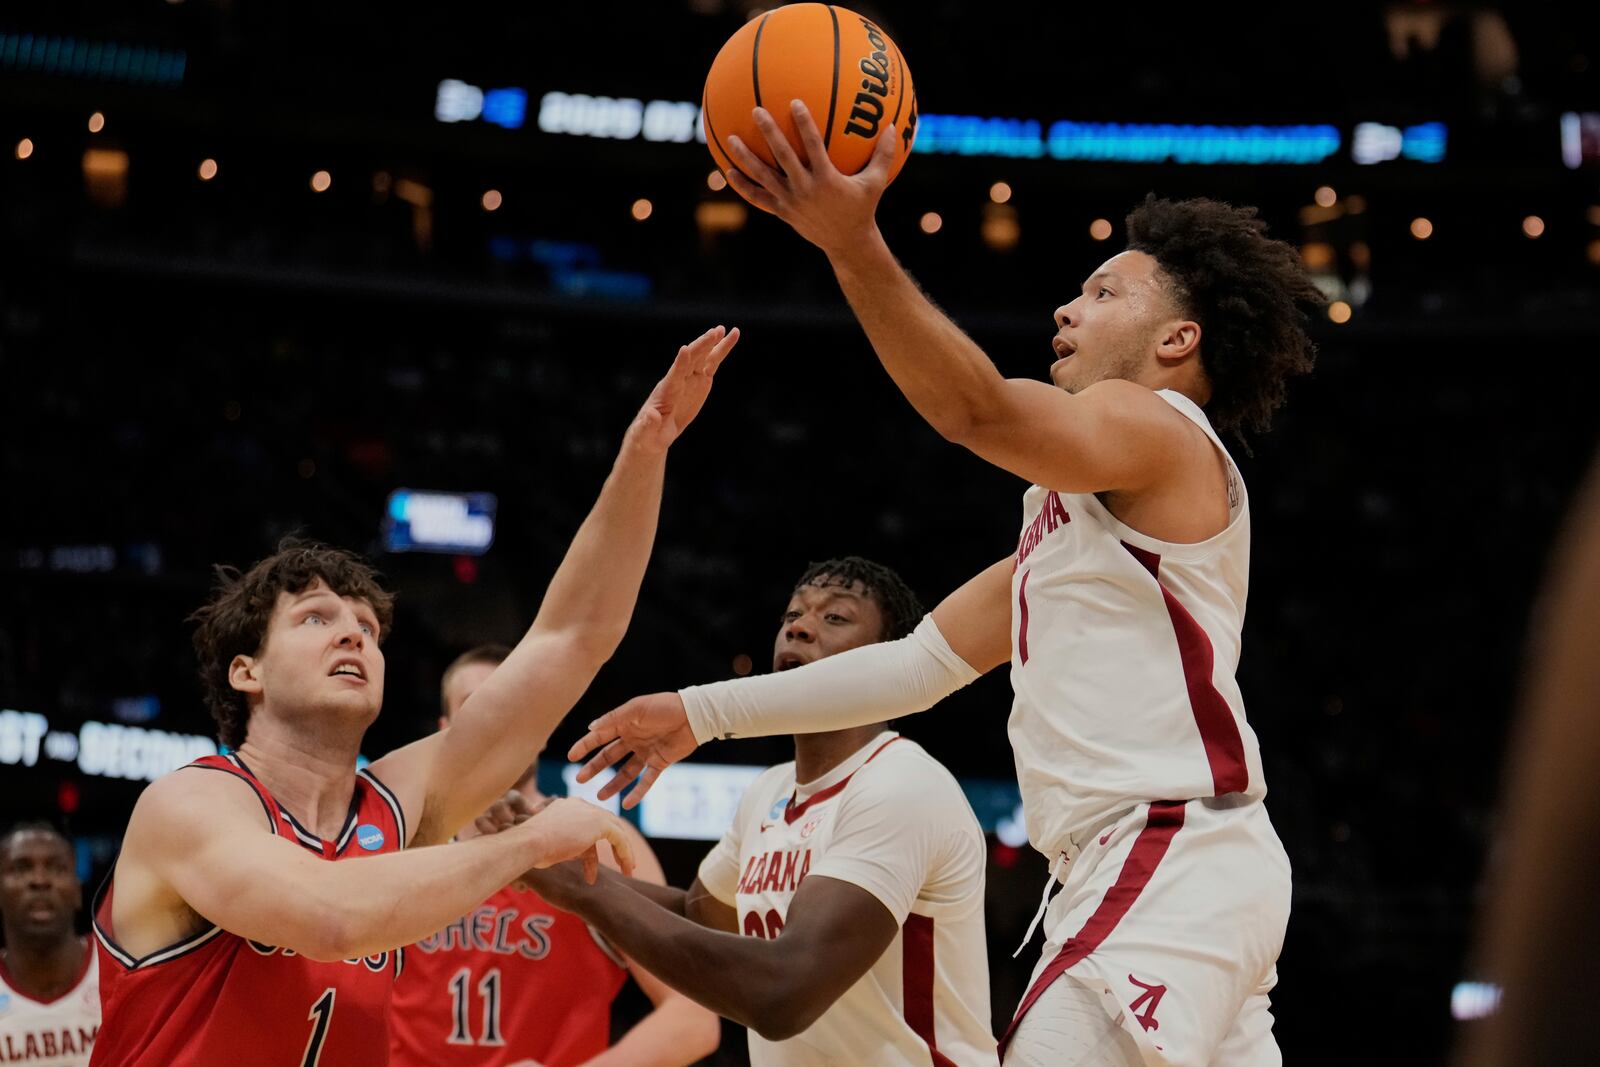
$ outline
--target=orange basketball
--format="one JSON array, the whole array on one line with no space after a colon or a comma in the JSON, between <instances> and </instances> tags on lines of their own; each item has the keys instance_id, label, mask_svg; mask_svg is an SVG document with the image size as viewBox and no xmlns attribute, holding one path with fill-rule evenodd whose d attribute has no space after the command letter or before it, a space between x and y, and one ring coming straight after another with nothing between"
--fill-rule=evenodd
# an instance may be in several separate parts
<instances>
[{"instance_id":1,"label":"orange basketball","mask_svg":"<svg viewBox=\"0 0 1600 1067\"><path fill-rule=\"evenodd\" d=\"M717 165L724 173L737 168L727 151L727 137L736 134L769 165L777 166L765 139L752 119L752 108L762 106L769 112L804 159L789 104L797 97L806 104L823 138L829 157L842 173L855 174L867 164L879 134L892 128L901 141L889 180L896 175L910 153L917 123L917 105L910 71L900 50L876 23L848 9L820 3L796 3L774 9L750 21L727 41L712 63L703 95L703 121L707 143Z\"/></svg>"}]
</instances>

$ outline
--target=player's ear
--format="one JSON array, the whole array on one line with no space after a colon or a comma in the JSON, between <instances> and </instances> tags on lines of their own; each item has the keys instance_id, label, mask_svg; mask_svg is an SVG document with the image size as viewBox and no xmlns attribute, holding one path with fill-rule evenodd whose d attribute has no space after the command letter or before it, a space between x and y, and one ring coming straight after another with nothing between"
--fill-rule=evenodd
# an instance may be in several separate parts
<instances>
[{"instance_id":1,"label":"player's ear","mask_svg":"<svg viewBox=\"0 0 1600 1067\"><path fill-rule=\"evenodd\" d=\"M247 694L259 694L262 690L259 668L255 657L240 654L234 657L230 664L228 676L230 687L236 691Z\"/></svg>"},{"instance_id":2,"label":"player's ear","mask_svg":"<svg viewBox=\"0 0 1600 1067\"><path fill-rule=\"evenodd\" d=\"M1165 366L1174 365L1198 353L1201 331L1199 324L1191 320L1174 320L1167 323L1162 330L1156 353L1159 361Z\"/></svg>"}]
</instances>

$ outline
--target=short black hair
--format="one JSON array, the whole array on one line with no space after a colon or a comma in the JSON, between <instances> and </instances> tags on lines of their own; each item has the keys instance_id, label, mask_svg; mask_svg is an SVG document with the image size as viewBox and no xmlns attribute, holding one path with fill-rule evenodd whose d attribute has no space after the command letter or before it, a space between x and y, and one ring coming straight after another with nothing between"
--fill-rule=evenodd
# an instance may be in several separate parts
<instances>
[{"instance_id":1,"label":"short black hair","mask_svg":"<svg viewBox=\"0 0 1600 1067\"><path fill-rule=\"evenodd\" d=\"M1213 389L1207 412L1216 429L1243 439L1244 431L1267 432L1274 411L1284 403L1288 378L1312 370L1316 349L1308 334L1309 309L1326 304L1293 245L1266 236L1266 225L1254 207L1240 207L1204 198L1177 201L1160 199L1151 194L1127 216L1128 249L1153 256L1169 283L1176 305L1201 326L1200 359Z\"/></svg>"},{"instance_id":2,"label":"short black hair","mask_svg":"<svg viewBox=\"0 0 1600 1067\"><path fill-rule=\"evenodd\" d=\"M877 602L883 617L882 641L896 640L912 632L924 615L924 610L918 598L896 571L880 564L855 555L812 563L794 586L795 592L806 586L842 585L847 587L859 582L866 593Z\"/></svg>"},{"instance_id":3,"label":"short black hair","mask_svg":"<svg viewBox=\"0 0 1600 1067\"><path fill-rule=\"evenodd\" d=\"M71 840L59 827L47 820L34 819L19 821L11 825L0 837L0 860L4 857L16 838L27 833L38 833L57 838L65 844L69 852L74 852Z\"/></svg>"}]
</instances>

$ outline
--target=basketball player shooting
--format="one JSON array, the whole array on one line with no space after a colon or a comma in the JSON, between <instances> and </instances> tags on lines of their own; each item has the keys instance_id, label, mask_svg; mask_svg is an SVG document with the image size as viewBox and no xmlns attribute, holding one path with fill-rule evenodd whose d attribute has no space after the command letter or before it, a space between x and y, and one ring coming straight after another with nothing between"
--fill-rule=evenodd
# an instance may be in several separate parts
<instances>
[{"instance_id":1,"label":"basketball player shooting","mask_svg":"<svg viewBox=\"0 0 1600 1067\"><path fill-rule=\"evenodd\" d=\"M559 801L513 832L438 847L514 783L623 638L654 537L669 447L702 408L716 370L739 336L717 327L684 348L628 428L611 473L553 578L529 632L444 729L356 771L360 741L380 710L386 669L380 645L392 616L392 599L361 560L327 546L292 544L243 574L223 571L219 591L200 612L196 643L211 708L232 755L206 757L151 784L135 806L114 871L94 907L105 1014L92 1063L146 1067L284 1067L387 1062L391 990L404 946L434 933L527 869L581 856L593 879L600 839L631 869L631 838L613 815L578 801Z\"/></svg>"},{"instance_id":2,"label":"basketball player shooting","mask_svg":"<svg viewBox=\"0 0 1600 1067\"><path fill-rule=\"evenodd\" d=\"M982 673L1009 662L1015 698L1009 723L1030 840L1053 864L1043 913L1047 943L1001 1048L1006 1064L1278 1065L1268 1000L1290 907L1289 863L1266 815L1260 755L1235 678L1248 583L1249 507L1244 485L1217 432L1265 431L1289 378L1313 364L1305 309L1322 301L1291 246L1269 238L1254 211L1207 200L1146 200L1127 217L1128 246L1096 269L1055 313L1048 381L1004 379L981 349L930 301L893 257L874 216L899 144L883 135L862 172L845 176L831 164L810 115L798 100L790 106L801 142L792 146L763 109L754 116L778 164L769 168L737 137L728 138L735 190L821 248L890 377L939 433L1028 482L1017 548L946 598L908 638L843 654L793 672L641 697L599 719L571 755L591 757L580 777L621 766L603 796L639 779L627 802L636 803L663 768L712 738L840 728L922 710Z\"/></svg>"}]
</instances>

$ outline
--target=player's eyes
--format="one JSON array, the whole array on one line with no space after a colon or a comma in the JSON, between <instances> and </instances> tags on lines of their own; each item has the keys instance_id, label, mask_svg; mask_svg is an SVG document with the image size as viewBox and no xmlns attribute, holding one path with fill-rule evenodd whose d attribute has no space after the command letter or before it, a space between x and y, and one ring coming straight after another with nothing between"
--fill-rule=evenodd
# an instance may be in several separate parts
<instances>
[{"instance_id":1,"label":"player's eyes","mask_svg":"<svg viewBox=\"0 0 1600 1067\"><path fill-rule=\"evenodd\" d=\"M847 617L835 613L831 613L826 617L829 622L840 624L848 624L851 620Z\"/></svg>"},{"instance_id":2,"label":"player's eyes","mask_svg":"<svg viewBox=\"0 0 1600 1067\"><path fill-rule=\"evenodd\" d=\"M1110 290L1102 286L1097 293L1097 299L1102 296L1110 295Z\"/></svg>"}]
</instances>

